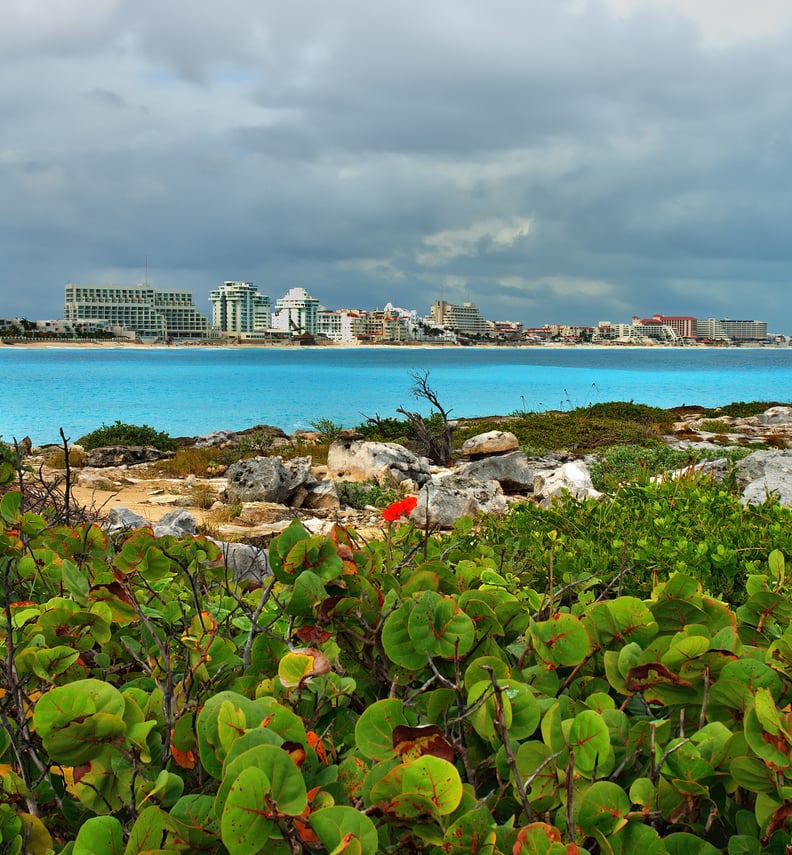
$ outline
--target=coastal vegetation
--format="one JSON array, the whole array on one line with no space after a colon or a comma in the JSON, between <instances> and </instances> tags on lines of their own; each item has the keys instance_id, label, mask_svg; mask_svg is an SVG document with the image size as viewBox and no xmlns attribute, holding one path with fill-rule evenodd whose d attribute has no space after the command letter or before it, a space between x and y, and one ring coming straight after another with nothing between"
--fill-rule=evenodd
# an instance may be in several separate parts
<instances>
[{"instance_id":1,"label":"coastal vegetation","mask_svg":"<svg viewBox=\"0 0 792 855\"><path fill-rule=\"evenodd\" d=\"M0 624L0 838L3 852L70 855L317 853L411 853L511 855L784 855L792 844L789 803L792 788L792 511L771 497L759 505L743 505L733 485L693 473L654 479L656 471L690 463L660 450L659 436L673 418L619 402L587 413L547 414L561 428L564 447L596 449L610 497L602 502L565 497L546 508L524 501L499 518L460 519L450 532L422 529L407 520L415 499L361 485L372 503L383 504L382 538L366 541L339 525L327 536L310 534L296 521L269 544L271 575L261 586L238 581L224 563L222 549L206 537L154 537L149 528L109 535L71 508L35 506L16 488L18 459L12 448L0 449L0 583L3 597ZM584 422L619 418L633 427L609 427L610 446L594 444ZM508 421L532 426L520 439L551 450L531 413ZM453 439L460 442L468 425L460 422Z\"/></svg>"}]
</instances>

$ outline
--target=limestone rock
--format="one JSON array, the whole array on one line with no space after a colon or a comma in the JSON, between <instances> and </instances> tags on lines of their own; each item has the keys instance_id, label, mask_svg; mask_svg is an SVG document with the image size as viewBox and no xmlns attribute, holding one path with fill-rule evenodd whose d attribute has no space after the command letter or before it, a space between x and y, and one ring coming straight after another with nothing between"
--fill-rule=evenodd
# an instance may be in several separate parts
<instances>
[{"instance_id":1,"label":"limestone rock","mask_svg":"<svg viewBox=\"0 0 792 855\"><path fill-rule=\"evenodd\" d=\"M194 438L192 443L194 448L207 448L211 447L220 448L237 448L239 445L239 435L232 431L216 431L206 435Z\"/></svg>"},{"instance_id":2,"label":"limestone rock","mask_svg":"<svg viewBox=\"0 0 792 855\"><path fill-rule=\"evenodd\" d=\"M533 490L536 471L524 453L519 451L514 451L510 453L490 456L459 465L457 472L460 476L480 480L493 480L498 481L505 492L527 492Z\"/></svg>"},{"instance_id":3,"label":"limestone rock","mask_svg":"<svg viewBox=\"0 0 792 855\"><path fill-rule=\"evenodd\" d=\"M737 483L742 489L742 501L746 504L762 503L771 494L776 494L783 505L792 505L792 450L758 450L736 463L735 472Z\"/></svg>"},{"instance_id":4,"label":"limestone rock","mask_svg":"<svg viewBox=\"0 0 792 855\"><path fill-rule=\"evenodd\" d=\"M565 493L569 493L579 499L593 498L601 499L604 495L594 489L589 471L584 461L580 460L565 462L559 469L537 475L534 484L534 495L540 499L543 506L548 507L555 498L559 497Z\"/></svg>"},{"instance_id":5,"label":"limestone rock","mask_svg":"<svg viewBox=\"0 0 792 855\"><path fill-rule=\"evenodd\" d=\"M107 534L113 534L123 531L136 529L149 526L149 524L145 518L125 507L118 506L110 509L102 526Z\"/></svg>"},{"instance_id":6,"label":"limestone rock","mask_svg":"<svg viewBox=\"0 0 792 855\"><path fill-rule=\"evenodd\" d=\"M304 507L311 509L325 509L340 508L340 503L336 486L333 481L321 481L309 491L303 504Z\"/></svg>"},{"instance_id":7,"label":"limestone rock","mask_svg":"<svg viewBox=\"0 0 792 855\"><path fill-rule=\"evenodd\" d=\"M311 473L311 457L295 458L284 462L279 456L260 457L239 461L228 468L227 475L226 497L228 502L248 502L259 501L289 504L301 487L312 489L317 483Z\"/></svg>"},{"instance_id":8,"label":"limestone rock","mask_svg":"<svg viewBox=\"0 0 792 855\"><path fill-rule=\"evenodd\" d=\"M502 454L514 451L519 448L519 441L513 433L507 431L493 430L475 436L468 439L463 443L461 451L464 456L475 457L497 454Z\"/></svg>"},{"instance_id":9,"label":"limestone rock","mask_svg":"<svg viewBox=\"0 0 792 855\"><path fill-rule=\"evenodd\" d=\"M247 502L243 504L238 518L240 522L253 526L268 525L285 521L290 522L294 517L293 512L283 505L278 503L258 502Z\"/></svg>"},{"instance_id":10,"label":"limestone rock","mask_svg":"<svg viewBox=\"0 0 792 855\"><path fill-rule=\"evenodd\" d=\"M171 456L171 452L165 452L150 446L107 446L93 449L85 452L84 466L98 468L113 466L132 465L156 461Z\"/></svg>"},{"instance_id":11,"label":"limestone rock","mask_svg":"<svg viewBox=\"0 0 792 855\"><path fill-rule=\"evenodd\" d=\"M792 423L792 407L786 406L776 406L770 408L756 418L760 424L769 426L778 425L783 425Z\"/></svg>"},{"instance_id":12,"label":"limestone rock","mask_svg":"<svg viewBox=\"0 0 792 855\"><path fill-rule=\"evenodd\" d=\"M254 585L261 585L270 572L267 550L250 544L213 540L221 548L224 563L234 578L243 583Z\"/></svg>"},{"instance_id":13,"label":"limestone rock","mask_svg":"<svg viewBox=\"0 0 792 855\"><path fill-rule=\"evenodd\" d=\"M420 457L397 443L370 442L345 438L332 443L329 449L327 467L329 477L334 480L344 480L358 482L375 481L382 486L394 486L410 478L421 485L430 478L429 459Z\"/></svg>"},{"instance_id":14,"label":"limestone rock","mask_svg":"<svg viewBox=\"0 0 792 855\"><path fill-rule=\"evenodd\" d=\"M438 479L424 485L419 492L417 505L410 518L419 525L438 526L442 528L450 528L459 517L474 517L484 513L503 513L508 506L499 483L495 480L480 480L452 474Z\"/></svg>"},{"instance_id":15,"label":"limestone rock","mask_svg":"<svg viewBox=\"0 0 792 855\"><path fill-rule=\"evenodd\" d=\"M177 509L164 515L154 527L154 533L156 537L171 535L178 537L197 534L197 527L196 522L192 514L183 509Z\"/></svg>"}]
</instances>

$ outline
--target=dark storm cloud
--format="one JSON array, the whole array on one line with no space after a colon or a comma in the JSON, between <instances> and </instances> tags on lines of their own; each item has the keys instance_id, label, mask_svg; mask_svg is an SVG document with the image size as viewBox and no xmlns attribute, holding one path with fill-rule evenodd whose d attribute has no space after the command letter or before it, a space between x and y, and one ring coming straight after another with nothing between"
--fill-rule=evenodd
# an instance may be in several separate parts
<instances>
[{"instance_id":1,"label":"dark storm cloud","mask_svg":"<svg viewBox=\"0 0 792 855\"><path fill-rule=\"evenodd\" d=\"M160 287L190 287L204 310L209 290L225 278L252 279L275 298L294 285L303 285L328 306L397 304L425 311L434 299L474 300L487 315L529 323L618 321L654 313L762 317L792 333L792 306L786 298L792 255L787 233L792 144L790 13L782 2L759 0L748 13L737 3L625 0L498 0L494 3L341 0L333 4L232 1L228 3L80 0L59 11L43 0L13 0L0 11L0 189L10 204L0 205L1 315L60 316L65 281L137 282L146 274Z\"/></svg>"}]
</instances>

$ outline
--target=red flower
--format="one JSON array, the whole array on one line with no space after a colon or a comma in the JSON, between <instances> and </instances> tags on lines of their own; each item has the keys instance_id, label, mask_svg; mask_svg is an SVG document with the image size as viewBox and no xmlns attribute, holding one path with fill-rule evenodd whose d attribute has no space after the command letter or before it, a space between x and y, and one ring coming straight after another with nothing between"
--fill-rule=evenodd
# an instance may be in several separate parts
<instances>
[{"instance_id":1,"label":"red flower","mask_svg":"<svg viewBox=\"0 0 792 855\"><path fill-rule=\"evenodd\" d=\"M413 496L409 496L401 500L394 502L387 506L382 512L382 516L384 520L391 522L397 521L403 516L408 516L417 507L417 498Z\"/></svg>"}]
</instances>

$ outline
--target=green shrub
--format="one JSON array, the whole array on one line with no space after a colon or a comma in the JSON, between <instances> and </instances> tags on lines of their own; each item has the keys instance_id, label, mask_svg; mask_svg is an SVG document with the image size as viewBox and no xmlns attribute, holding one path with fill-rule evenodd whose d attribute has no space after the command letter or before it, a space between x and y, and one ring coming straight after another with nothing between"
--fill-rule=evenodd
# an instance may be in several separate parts
<instances>
[{"instance_id":1,"label":"green shrub","mask_svg":"<svg viewBox=\"0 0 792 855\"><path fill-rule=\"evenodd\" d=\"M631 445L613 446L603 451L589 467L594 486L601 491L612 492L625 482L634 481L639 474L643 480L673 470L678 470L702 461L725 457L731 461L735 461L749 454L749 449L699 449L695 450L676 448L662 444L643 446Z\"/></svg>"},{"instance_id":2,"label":"green shrub","mask_svg":"<svg viewBox=\"0 0 792 855\"><path fill-rule=\"evenodd\" d=\"M757 401L747 402L737 401L718 408L707 408L702 411L703 415L712 417L727 416L738 418L746 418L761 414L771 407L783 405L778 402L768 401Z\"/></svg>"},{"instance_id":3,"label":"green shrub","mask_svg":"<svg viewBox=\"0 0 792 855\"><path fill-rule=\"evenodd\" d=\"M82 445L86 450L110 446L152 446L163 451L175 451L177 444L167 433L158 431L145 424L140 426L122 423L119 419L112 425L105 425L87 434L78 440L78 444Z\"/></svg>"}]
</instances>

